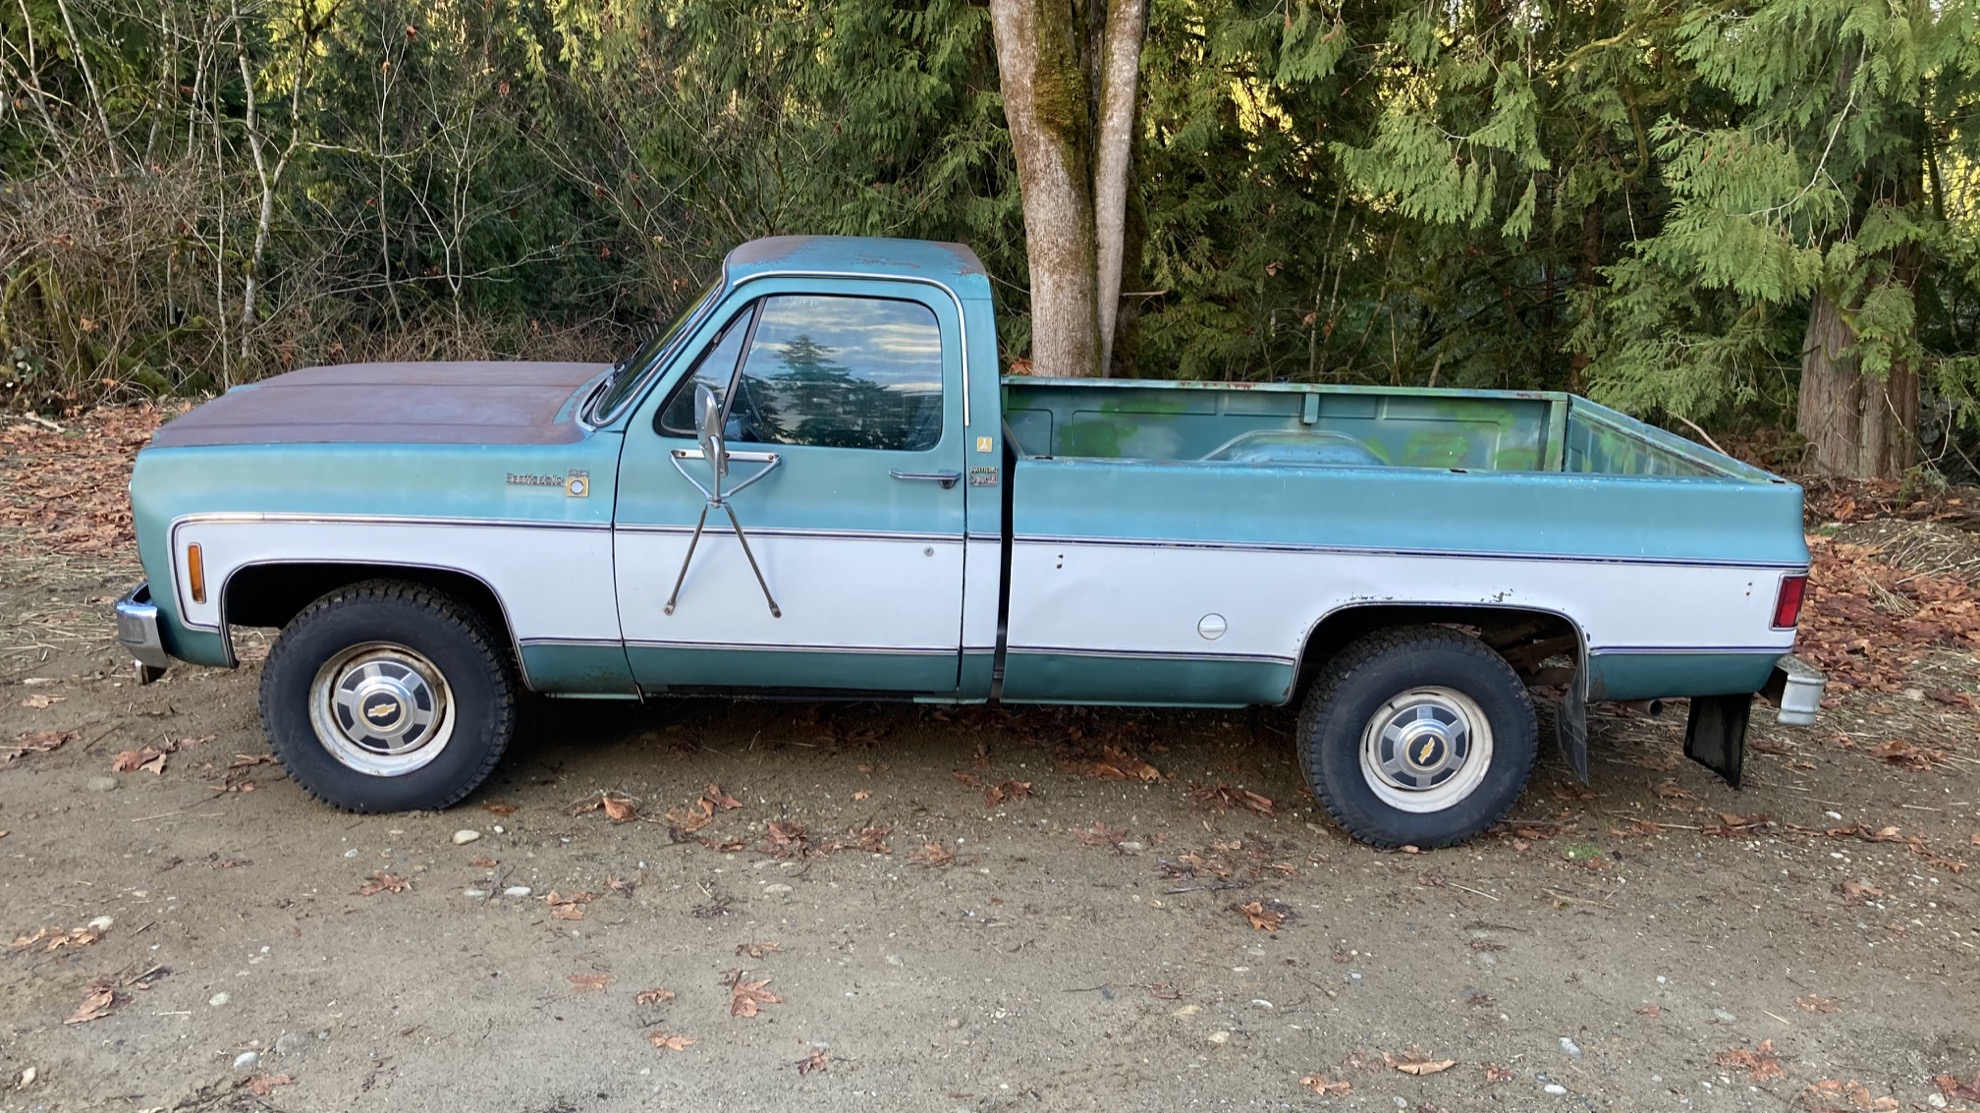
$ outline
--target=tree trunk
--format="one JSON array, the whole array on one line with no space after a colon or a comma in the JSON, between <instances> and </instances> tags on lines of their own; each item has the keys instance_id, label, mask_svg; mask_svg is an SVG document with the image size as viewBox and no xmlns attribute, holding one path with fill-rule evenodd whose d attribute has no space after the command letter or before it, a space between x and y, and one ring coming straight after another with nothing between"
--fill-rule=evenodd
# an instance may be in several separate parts
<instances>
[{"instance_id":1,"label":"tree trunk","mask_svg":"<svg viewBox=\"0 0 1980 1113\"><path fill-rule=\"evenodd\" d=\"M1146 34L1146 0L1113 0L1096 43L1089 35L1091 12L1077 0L989 0L1006 116L1019 175L1030 274L1032 374L1053 378L1105 375L1118 314L1140 46Z\"/></svg>"},{"instance_id":2,"label":"tree trunk","mask_svg":"<svg viewBox=\"0 0 1980 1113\"><path fill-rule=\"evenodd\" d=\"M1850 351L1857 339L1839 307L1826 292L1817 292L1812 306L1803 348L1797 429L1809 441L1812 455L1807 465L1816 473L1859 478L1896 478L1915 462L1919 386L1915 371L1908 363L1896 362L1882 382L1863 375L1858 358Z\"/></svg>"},{"instance_id":3,"label":"tree trunk","mask_svg":"<svg viewBox=\"0 0 1980 1113\"><path fill-rule=\"evenodd\" d=\"M1146 30L1146 0L1114 0L1108 7L1099 68L1100 83L1097 128L1097 153L1093 187L1096 216L1096 301L1099 349L1097 371L1104 377L1110 371L1119 309L1127 231L1128 184L1130 180L1140 47Z\"/></svg>"}]
</instances>

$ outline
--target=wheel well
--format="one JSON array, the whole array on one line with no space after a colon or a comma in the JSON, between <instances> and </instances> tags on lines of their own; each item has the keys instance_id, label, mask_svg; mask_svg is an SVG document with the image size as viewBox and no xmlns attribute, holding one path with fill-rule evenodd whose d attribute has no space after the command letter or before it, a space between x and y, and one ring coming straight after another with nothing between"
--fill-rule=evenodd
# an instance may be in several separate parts
<instances>
[{"instance_id":1,"label":"wheel well","mask_svg":"<svg viewBox=\"0 0 1980 1113\"><path fill-rule=\"evenodd\" d=\"M247 566L233 571L221 589L221 608L225 631L237 626L282 627L313 602L332 591L366 580L387 579L413 582L444 593L480 614L499 636L514 642L506 614L496 593L481 579L458 570L390 565L334 563L266 563Z\"/></svg>"},{"instance_id":2,"label":"wheel well","mask_svg":"<svg viewBox=\"0 0 1980 1113\"><path fill-rule=\"evenodd\" d=\"M1562 654L1571 657L1579 669L1584 659L1581 635L1575 623L1556 613L1521 608L1480 605L1410 605L1372 604L1342 608L1325 616L1310 633L1302 653L1298 680L1301 687L1344 646L1379 629L1413 625L1439 625L1459 628L1473 634L1507 660L1528 684L1566 681L1543 666L1546 661Z\"/></svg>"}]
</instances>

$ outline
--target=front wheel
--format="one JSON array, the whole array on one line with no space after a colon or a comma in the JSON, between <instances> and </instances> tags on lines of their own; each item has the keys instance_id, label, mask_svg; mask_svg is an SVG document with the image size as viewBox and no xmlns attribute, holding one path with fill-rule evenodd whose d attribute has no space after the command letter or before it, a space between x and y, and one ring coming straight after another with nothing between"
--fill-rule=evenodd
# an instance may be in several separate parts
<instances>
[{"instance_id":1,"label":"front wheel","mask_svg":"<svg viewBox=\"0 0 1980 1113\"><path fill-rule=\"evenodd\" d=\"M1476 639L1447 627L1425 626L1380 631L1352 643L1330 662L1308 696L1299 721L1299 745L1304 772L1324 807L1351 836L1378 847L1444 847L1472 838L1501 820L1522 793L1537 759L1538 733L1534 711L1524 684L1503 658Z\"/></svg>"},{"instance_id":2,"label":"front wheel","mask_svg":"<svg viewBox=\"0 0 1980 1113\"><path fill-rule=\"evenodd\" d=\"M446 808L466 796L493 771L514 731L516 683L501 645L477 613L440 592L402 581L370 581L334 591L310 605L286 626L265 663L260 695L261 711L273 752L296 782L318 800L349 812L384 812Z\"/></svg>"}]
</instances>

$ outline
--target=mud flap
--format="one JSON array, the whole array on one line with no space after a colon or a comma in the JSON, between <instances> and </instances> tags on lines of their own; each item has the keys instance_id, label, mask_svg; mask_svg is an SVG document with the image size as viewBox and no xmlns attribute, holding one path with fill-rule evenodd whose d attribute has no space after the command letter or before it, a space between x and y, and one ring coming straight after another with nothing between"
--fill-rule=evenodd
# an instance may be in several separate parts
<instances>
[{"instance_id":1,"label":"mud flap","mask_svg":"<svg viewBox=\"0 0 1980 1113\"><path fill-rule=\"evenodd\" d=\"M1585 690L1586 681L1585 672L1578 671L1576 676L1569 682L1565 694L1556 709L1556 727L1557 741L1562 755L1583 785L1590 784L1587 736L1587 704Z\"/></svg>"},{"instance_id":2,"label":"mud flap","mask_svg":"<svg viewBox=\"0 0 1980 1113\"><path fill-rule=\"evenodd\" d=\"M1691 700L1684 747L1685 756L1718 774L1737 790L1741 784L1745 740L1752 704L1751 694L1725 696L1695 697Z\"/></svg>"}]
</instances>

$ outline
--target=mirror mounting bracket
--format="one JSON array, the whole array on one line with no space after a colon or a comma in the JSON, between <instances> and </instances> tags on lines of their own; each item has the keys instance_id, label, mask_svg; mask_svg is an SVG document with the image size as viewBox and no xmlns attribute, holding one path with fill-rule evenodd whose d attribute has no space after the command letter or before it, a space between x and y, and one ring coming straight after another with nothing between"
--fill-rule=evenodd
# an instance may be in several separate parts
<instances>
[{"instance_id":1,"label":"mirror mounting bracket","mask_svg":"<svg viewBox=\"0 0 1980 1113\"><path fill-rule=\"evenodd\" d=\"M743 551L763 593L772 618L781 618L781 610L760 568L730 501L734 496L774 471L782 461L777 453L753 452L728 452L717 439L713 447L718 458L713 470L713 486L704 486L686 467L684 461L706 458L709 454L706 450L675 449L670 452L670 459L677 471L702 493L705 499L674 587L663 609L665 616L675 613L685 578L706 525L710 509L720 509L727 514ZM762 463L764 467L727 491L722 492L721 479L727 462L731 460L744 463Z\"/></svg>"}]
</instances>

